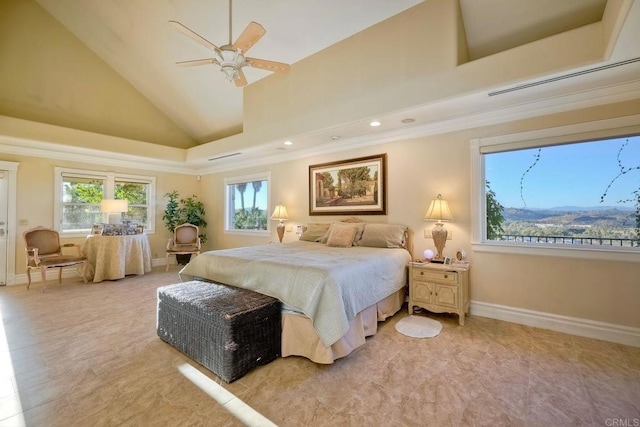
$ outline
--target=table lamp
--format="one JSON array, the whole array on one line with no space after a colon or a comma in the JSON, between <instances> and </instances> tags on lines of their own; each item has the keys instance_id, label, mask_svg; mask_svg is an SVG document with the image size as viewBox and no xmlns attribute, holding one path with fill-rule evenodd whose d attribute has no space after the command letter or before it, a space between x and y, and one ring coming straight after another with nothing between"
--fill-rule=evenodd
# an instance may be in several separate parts
<instances>
[{"instance_id":1,"label":"table lamp","mask_svg":"<svg viewBox=\"0 0 640 427\"><path fill-rule=\"evenodd\" d=\"M122 218L121 214L123 213L128 211L128 201L119 199L103 199L101 202L101 212L108 214L108 224L116 224L120 223ZM121 215L112 215L114 214L119 214Z\"/></svg>"},{"instance_id":2,"label":"table lamp","mask_svg":"<svg viewBox=\"0 0 640 427\"><path fill-rule=\"evenodd\" d=\"M279 222L277 226L277 232L279 239L280 243L282 242L285 230L284 221L289 219L287 211L285 206L280 204L276 206L270 218L272 220L278 220Z\"/></svg>"},{"instance_id":3,"label":"table lamp","mask_svg":"<svg viewBox=\"0 0 640 427\"><path fill-rule=\"evenodd\" d=\"M447 238L448 233L444 226L443 221L451 221L453 218L447 201L441 198L443 197L439 193L436 199L431 200L430 205L425 215L424 220L427 221L436 221L435 227L432 230L432 236L437 252L436 256L430 262L438 262L442 263L444 261L443 252Z\"/></svg>"}]
</instances>

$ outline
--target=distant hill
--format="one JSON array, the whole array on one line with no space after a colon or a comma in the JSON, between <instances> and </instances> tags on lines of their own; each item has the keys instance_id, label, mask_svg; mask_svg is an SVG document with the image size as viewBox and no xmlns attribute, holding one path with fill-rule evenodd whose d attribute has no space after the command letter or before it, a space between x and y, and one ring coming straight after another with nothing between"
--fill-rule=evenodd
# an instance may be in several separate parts
<instances>
[{"instance_id":1,"label":"distant hill","mask_svg":"<svg viewBox=\"0 0 640 427\"><path fill-rule=\"evenodd\" d=\"M624 211L635 211L635 208L631 206L619 205L615 206L594 206L588 207L570 206L566 206L554 207L547 210L555 211L607 211L611 210L613 211L617 210Z\"/></svg>"},{"instance_id":2,"label":"distant hill","mask_svg":"<svg viewBox=\"0 0 640 427\"><path fill-rule=\"evenodd\" d=\"M610 210L631 211L635 211L635 207L626 205L618 205L614 206L592 206L588 207L580 206L561 206L549 208L537 208L533 207L517 208L509 208L512 209L523 209L535 211L595 211L606 211Z\"/></svg>"},{"instance_id":3,"label":"distant hill","mask_svg":"<svg viewBox=\"0 0 640 427\"><path fill-rule=\"evenodd\" d=\"M600 207L592 208L566 206L547 209L534 209L526 208L522 209L514 208L504 208L503 215L507 222L521 222L537 224L550 224L566 226L582 225L591 226L603 226L617 228L633 227L635 223L635 209L629 208L623 209L619 207Z\"/></svg>"}]
</instances>

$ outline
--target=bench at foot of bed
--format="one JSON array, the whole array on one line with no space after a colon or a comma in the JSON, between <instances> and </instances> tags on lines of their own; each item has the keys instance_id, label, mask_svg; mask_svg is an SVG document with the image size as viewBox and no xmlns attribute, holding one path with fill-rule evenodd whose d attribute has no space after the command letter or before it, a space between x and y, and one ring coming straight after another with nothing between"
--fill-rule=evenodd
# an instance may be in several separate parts
<instances>
[{"instance_id":1,"label":"bench at foot of bed","mask_svg":"<svg viewBox=\"0 0 640 427\"><path fill-rule=\"evenodd\" d=\"M199 281L192 281L158 288L157 325L157 333L160 338L207 368L227 382L232 382L242 377L253 368L274 361L281 353L281 303L277 299L248 290L219 284Z\"/></svg>"}]
</instances>

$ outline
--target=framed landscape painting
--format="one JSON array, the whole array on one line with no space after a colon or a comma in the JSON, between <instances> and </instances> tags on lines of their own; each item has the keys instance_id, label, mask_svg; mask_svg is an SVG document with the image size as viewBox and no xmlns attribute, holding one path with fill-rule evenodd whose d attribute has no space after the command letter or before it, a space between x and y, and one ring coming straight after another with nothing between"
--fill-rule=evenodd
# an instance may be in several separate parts
<instances>
[{"instance_id":1,"label":"framed landscape painting","mask_svg":"<svg viewBox=\"0 0 640 427\"><path fill-rule=\"evenodd\" d=\"M309 215L386 215L386 154L370 156L309 166Z\"/></svg>"}]
</instances>

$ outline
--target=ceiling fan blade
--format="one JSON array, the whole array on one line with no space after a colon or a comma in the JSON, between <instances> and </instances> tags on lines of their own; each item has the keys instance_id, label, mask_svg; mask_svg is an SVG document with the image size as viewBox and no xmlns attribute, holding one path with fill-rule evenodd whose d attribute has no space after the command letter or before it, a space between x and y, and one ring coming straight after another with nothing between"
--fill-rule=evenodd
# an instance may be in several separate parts
<instances>
[{"instance_id":1,"label":"ceiling fan blade","mask_svg":"<svg viewBox=\"0 0 640 427\"><path fill-rule=\"evenodd\" d=\"M201 36L182 24L176 21L168 21L169 25L186 36L209 49L213 51L219 51L218 47Z\"/></svg>"},{"instance_id":2,"label":"ceiling fan blade","mask_svg":"<svg viewBox=\"0 0 640 427\"><path fill-rule=\"evenodd\" d=\"M238 69L238 72L236 77L234 80L235 85L238 87L243 87L247 85L247 81L242 69Z\"/></svg>"},{"instance_id":3,"label":"ceiling fan blade","mask_svg":"<svg viewBox=\"0 0 640 427\"><path fill-rule=\"evenodd\" d=\"M208 58L206 59L193 60L176 62L176 65L182 66L184 67L195 66L211 64L216 64L219 62L214 58Z\"/></svg>"},{"instance_id":4,"label":"ceiling fan blade","mask_svg":"<svg viewBox=\"0 0 640 427\"><path fill-rule=\"evenodd\" d=\"M233 50L239 49L243 54L249 50L267 31L258 23L252 21L248 25L232 46Z\"/></svg>"},{"instance_id":5,"label":"ceiling fan blade","mask_svg":"<svg viewBox=\"0 0 640 427\"><path fill-rule=\"evenodd\" d=\"M280 73L287 73L290 69L290 65L284 63L273 61L261 59L245 57L245 59L252 67Z\"/></svg>"}]
</instances>

